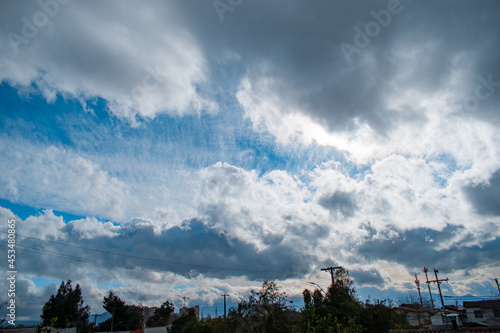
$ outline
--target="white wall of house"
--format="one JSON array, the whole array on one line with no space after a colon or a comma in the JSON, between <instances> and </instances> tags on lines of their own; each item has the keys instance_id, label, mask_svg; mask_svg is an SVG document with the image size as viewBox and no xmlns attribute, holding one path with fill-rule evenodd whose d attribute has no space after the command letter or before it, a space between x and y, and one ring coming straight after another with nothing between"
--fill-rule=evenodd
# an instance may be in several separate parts
<instances>
[{"instance_id":1,"label":"white wall of house","mask_svg":"<svg viewBox=\"0 0 500 333\"><path fill-rule=\"evenodd\" d=\"M477 307L478 308L466 308L467 321L470 323L486 323L487 319L486 320L487 317L485 313L481 308Z\"/></svg>"},{"instance_id":2,"label":"white wall of house","mask_svg":"<svg viewBox=\"0 0 500 333\"><path fill-rule=\"evenodd\" d=\"M167 328L164 326L160 327L148 327L144 329L144 333L167 333Z\"/></svg>"}]
</instances>

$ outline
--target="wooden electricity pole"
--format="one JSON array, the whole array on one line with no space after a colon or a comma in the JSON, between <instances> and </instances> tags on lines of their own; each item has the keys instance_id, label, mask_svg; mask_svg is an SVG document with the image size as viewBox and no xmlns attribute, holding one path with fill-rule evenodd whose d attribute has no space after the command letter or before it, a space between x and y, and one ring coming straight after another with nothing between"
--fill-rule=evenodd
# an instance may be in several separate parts
<instances>
[{"instance_id":1,"label":"wooden electricity pole","mask_svg":"<svg viewBox=\"0 0 500 333\"><path fill-rule=\"evenodd\" d=\"M428 283L433 283L433 282L437 283L438 289L439 292L442 305L443 310L444 308L444 302L441 290L440 285L442 282L448 281L448 278L444 279L438 279L437 273L440 272L436 269L434 269L434 273L435 273L436 280L428 281Z\"/></svg>"},{"instance_id":2,"label":"wooden electricity pole","mask_svg":"<svg viewBox=\"0 0 500 333\"><path fill-rule=\"evenodd\" d=\"M222 294L221 296L225 297L224 298L224 318L226 318L226 297L230 295L228 294Z\"/></svg>"},{"instance_id":3,"label":"wooden electricity pole","mask_svg":"<svg viewBox=\"0 0 500 333\"><path fill-rule=\"evenodd\" d=\"M332 267L322 268L321 271L330 271L332 283L333 286L334 282L334 270L343 269L342 266L335 266L337 267Z\"/></svg>"},{"instance_id":4,"label":"wooden electricity pole","mask_svg":"<svg viewBox=\"0 0 500 333\"><path fill-rule=\"evenodd\" d=\"M425 274L426 278L426 282L428 286L428 289L430 297L432 307L434 310L434 304L431 291L430 286L430 282L432 282L428 280L428 274L427 276L428 271L427 267L424 267L423 271Z\"/></svg>"},{"instance_id":5,"label":"wooden electricity pole","mask_svg":"<svg viewBox=\"0 0 500 333\"><path fill-rule=\"evenodd\" d=\"M439 293L441 301L442 306L443 310L445 306L444 301L442 294L442 292L440 286L442 282L448 281L448 278L444 279L438 279L438 275L437 274L439 271L436 269L434 269L434 271L436 279L434 280L428 280L427 274L428 270L425 266L424 269L424 270L426 277L426 282L428 285L429 291L431 298L431 302L434 309L434 304L432 299L432 295L430 289L430 283L437 283Z\"/></svg>"},{"instance_id":6,"label":"wooden electricity pole","mask_svg":"<svg viewBox=\"0 0 500 333\"><path fill-rule=\"evenodd\" d=\"M415 273L415 283L417 286L419 296L421 307L422 309L423 307L423 303L421 294L420 285L420 281L418 280L417 273Z\"/></svg>"}]
</instances>

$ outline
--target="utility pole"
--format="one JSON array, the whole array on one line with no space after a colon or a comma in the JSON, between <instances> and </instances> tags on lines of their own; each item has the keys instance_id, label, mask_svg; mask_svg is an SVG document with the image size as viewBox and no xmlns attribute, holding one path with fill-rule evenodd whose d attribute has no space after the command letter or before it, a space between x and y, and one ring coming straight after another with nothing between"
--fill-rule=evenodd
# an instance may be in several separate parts
<instances>
[{"instance_id":1,"label":"utility pole","mask_svg":"<svg viewBox=\"0 0 500 333\"><path fill-rule=\"evenodd\" d=\"M94 327L96 327L96 319L98 315L99 314L94 314Z\"/></svg>"},{"instance_id":2,"label":"utility pole","mask_svg":"<svg viewBox=\"0 0 500 333\"><path fill-rule=\"evenodd\" d=\"M181 298L184 300L184 307L186 307L186 300L189 300L189 298L184 296L184 297Z\"/></svg>"},{"instance_id":3,"label":"utility pole","mask_svg":"<svg viewBox=\"0 0 500 333\"><path fill-rule=\"evenodd\" d=\"M111 332L113 332L114 317L115 308L113 306L113 310L111 324Z\"/></svg>"},{"instance_id":4,"label":"utility pole","mask_svg":"<svg viewBox=\"0 0 500 333\"><path fill-rule=\"evenodd\" d=\"M417 286L417 288L419 296L421 307L422 309L423 307L423 303L421 294L420 285L420 281L418 280L417 273L415 273L415 283Z\"/></svg>"},{"instance_id":5,"label":"utility pole","mask_svg":"<svg viewBox=\"0 0 500 333\"><path fill-rule=\"evenodd\" d=\"M442 282L448 281L448 278L439 280L437 274L439 271L436 269L434 269L436 280L430 281L428 282L436 282L437 284L440 296L443 310L445 306L441 290L440 285Z\"/></svg>"},{"instance_id":6,"label":"utility pole","mask_svg":"<svg viewBox=\"0 0 500 333\"><path fill-rule=\"evenodd\" d=\"M428 286L428 289L431 301L432 308L434 309L434 305L431 291L430 286L430 281L428 279L428 274L427 276L428 271L427 267L424 267L423 271L425 274L426 278L426 282Z\"/></svg>"},{"instance_id":7,"label":"utility pole","mask_svg":"<svg viewBox=\"0 0 500 333\"><path fill-rule=\"evenodd\" d=\"M500 279L496 278L495 279L499 293L500 296L500 287L499 280Z\"/></svg>"},{"instance_id":8,"label":"utility pole","mask_svg":"<svg viewBox=\"0 0 500 333\"><path fill-rule=\"evenodd\" d=\"M111 325L110 332L112 332L114 331L114 327L118 325L119 324L123 324L122 320L115 323L114 319L115 315L115 309L119 309L121 307L114 307L110 309L112 309Z\"/></svg>"},{"instance_id":9,"label":"utility pole","mask_svg":"<svg viewBox=\"0 0 500 333\"><path fill-rule=\"evenodd\" d=\"M138 304L141 306L142 310L142 316L143 320L142 324L142 328L143 330L146 326L146 321L144 307L141 303Z\"/></svg>"},{"instance_id":10,"label":"utility pole","mask_svg":"<svg viewBox=\"0 0 500 333\"><path fill-rule=\"evenodd\" d=\"M228 294L222 294L221 296L225 297L224 298L224 318L226 318L226 297L230 295Z\"/></svg>"},{"instance_id":11,"label":"utility pole","mask_svg":"<svg viewBox=\"0 0 500 333\"><path fill-rule=\"evenodd\" d=\"M333 286L334 282L334 270L343 269L342 266L335 266L337 267L332 267L322 268L321 271L330 271L332 283Z\"/></svg>"}]
</instances>

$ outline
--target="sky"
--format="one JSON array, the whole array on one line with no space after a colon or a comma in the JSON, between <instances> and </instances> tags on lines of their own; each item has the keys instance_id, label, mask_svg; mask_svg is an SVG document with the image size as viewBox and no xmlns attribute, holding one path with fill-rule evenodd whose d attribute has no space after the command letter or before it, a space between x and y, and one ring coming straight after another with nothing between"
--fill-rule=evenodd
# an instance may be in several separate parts
<instances>
[{"instance_id":1,"label":"sky","mask_svg":"<svg viewBox=\"0 0 500 333\"><path fill-rule=\"evenodd\" d=\"M424 283L423 267L439 270L439 278L450 278L442 287L445 295L498 296L494 279L500 277L500 20L499 1L272 1L226 0L204 1L133 1L23 0L0 3L0 239L2 245L2 270L7 274L7 220L16 219L17 322L39 319L43 305L64 279L81 285L85 301L95 313L102 313L102 299L111 289L129 304L157 306L169 299L177 307L199 304L205 314L222 304L221 294L229 293L229 306L237 303L267 280L275 280L299 308L301 292L313 282L327 288L331 276L320 268L343 265L350 272L360 299L394 298L416 293L415 272ZM7 280L1 279L2 298L7 298Z\"/></svg>"}]
</instances>

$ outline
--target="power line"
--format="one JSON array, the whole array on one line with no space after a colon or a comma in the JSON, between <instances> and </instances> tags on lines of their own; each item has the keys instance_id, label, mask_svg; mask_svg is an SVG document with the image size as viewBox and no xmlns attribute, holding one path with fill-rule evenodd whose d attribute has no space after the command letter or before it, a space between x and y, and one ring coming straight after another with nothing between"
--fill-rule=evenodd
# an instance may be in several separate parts
<instances>
[{"instance_id":1,"label":"power line","mask_svg":"<svg viewBox=\"0 0 500 333\"><path fill-rule=\"evenodd\" d=\"M154 262L170 264L184 266L194 268L200 268L222 270L252 273L276 273L281 274L294 272L289 270L261 270L238 268L233 268L217 266L194 264L190 264L167 260L155 259L127 254L113 252L109 251L90 248L71 244L67 244L50 240L41 239L36 237L28 236L17 233L18 236L43 242L48 243L91 251L136 259L146 260ZM46 253L50 253L54 255L59 255L65 257L71 257L78 261L99 263L102 264L118 266L129 268L123 265L106 262L99 262L91 259L65 255L36 248L31 248L40 251L45 251ZM297 270L295 272L304 273L310 272L308 270ZM0 232L7 234L5 230ZM15 246L21 246L23 245L17 244Z\"/></svg>"},{"instance_id":2,"label":"power line","mask_svg":"<svg viewBox=\"0 0 500 333\"><path fill-rule=\"evenodd\" d=\"M448 296L444 295L443 297L449 299L499 299L500 297L500 296L477 296L471 295L453 296Z\"/></svg>"},{"instance_id":3,"label":"power line","mask_svg":"<svg viewBox=\"0 0 500 333\"><path fill-rule=\"evenodd\" d=\"M45 299L50 298L50 294L49 296L42 296L26 295L20 295L16 293L16 298L31 298L29 299L34 298L38 298Z\"/></svg>"},{"instance_id":4,"label":"power line","mask_svg":"<svg viewBox=\"0 0 500 333\"><path fill-rule=\"evenodd\" d=\"M127 268L131 268L130 267L120 264L113 263L104 261L93 260L93 259L79 257L63 254L56 252L48 251L44 249L37 248L24 245L16 244L16 248L20 247L24 250L28 250L28 252L37 253L42 252L58 257L77 261L104 265L108 265ZM4 241L0 241L1 242L5 244L7 244L8 243Z\"/></svg>"},{"instance_id":5,"label":"power line","mask_svg":"<svg viewBox=\"0 0 500 333\"><path fill-rule=\"evenodd\" d=\"M24 245L16 244L16 247L20 247L22 251L25 251L38 254L45 254L64 259L87 263L96 264L104 266L110 266L119 267L127 269L137 270L139 269L157 273L159 271L150 268L146 268L132 267L130 265L126 265L96 260L68 255L63 254L42 249L30 247ZM190 277L188 273L182 273L176 272L176 274L184 276L188 278ZM0 241L1 243L8 244L4 241Z\"/></svg>"},{"instance_id":6,"label":"power line","mask_svg":"<svg viewBox=\"0 0 500 333\"><path fill-rule=\"evenodd\" d=\"M343 269L342 266L335 266L337 267L332 267L322 268L321 271L330 271L332 283L332 287L334 283L334 275L333 271L336 270Z\"/></svg>"},{"instance_id":7,"label":"power line","mask_svg":"<svg viewBox=\"0 0 500 333\"><path fill-rule=\"evenodd\" d=\"M179 262L157 259L155 259L144 257L127 254L118 253L109 251L96 249L75 245L62 243L54 241L41 239L35 237L17 234L19 236L40 241L65 246L86 250L102 253L120 256L132 258L136 259L147 260L162 263L172 264L186 266L191 267L208 268L226 270L238 271L265 272L269 272L266 270L254 270L234 268L220 267L207 265L193 264L188 264ZM3 231L2 231L4 233L8 233Z\"/></svg>"},{"instance_id":8,"label":"power line","mask_svg":"<svg viewBox=\"0 0 500 333\"><path fill-rule=\"evenodd\" d=\"M104 266L111 266L134 270L147 271L158 273L158 269L155 269L143 267L131 267L130 265L126 265L95 260L67 255L62 254L44 250L43 249L33 248L22 245L16 245L16 247L22 247L21 251L25 251L37 254L45 254L64 259L69 260L80 262L84 262L92 264L96 264ZM172 273L183 276L187 278L191 278L190 273L174 272ZM212 277L220 278L224 278L225 276L221 274L217 274L211 273ZM3 241L0 241L1 242L7 244Z\"/></svg>"},{"instance_id":9,"label":"power line","mask_svg":"<svg viewBox=\"0 0 500 333\"><path fill-rule=\"evenodd\" d=\"M141 267L130 267L130 265L126 265L108 262L95 260L67 255L62 254L41 249L28 247L23 245L16 245L16 247L21 247L23 251L39 254L45 254L53 256L64 259L71 260L79 262L83 262L105 266L112 266L119 267L127 269L144 271L144 270L156 273L158 272L158 269L145 268ZM185 273L175 272L175 274L181 275L187 277L185 278L190 278L190 273ZM212 274L215 277L219 277L219 278L223 277L222 275ZM3 241L0 241L1 242L7 244Z\"/></svg>"},{"instance_id":10,"label":"power line","mask_svg":"<svg viewBox=\"0 0 500 333\"><path fill-rule=\"evenodd\" d=\"M16 298L26 298L31 299L35 298L48 300L49 299L51 295L55 295L53 294L45 296L25 295L20 295L16 293ZM102 297L86 297L82 299L86 302L87 302L90 300L94 301L101 300L102 300Z\"/></svg>"}]
</instances>

